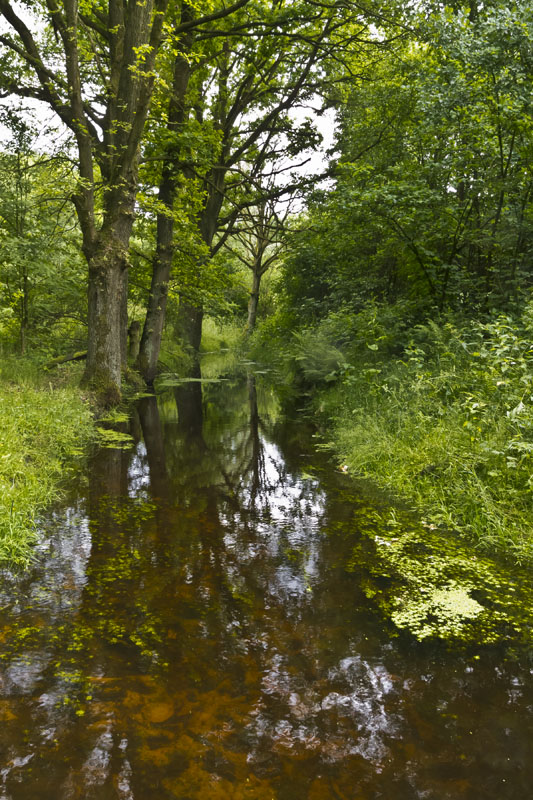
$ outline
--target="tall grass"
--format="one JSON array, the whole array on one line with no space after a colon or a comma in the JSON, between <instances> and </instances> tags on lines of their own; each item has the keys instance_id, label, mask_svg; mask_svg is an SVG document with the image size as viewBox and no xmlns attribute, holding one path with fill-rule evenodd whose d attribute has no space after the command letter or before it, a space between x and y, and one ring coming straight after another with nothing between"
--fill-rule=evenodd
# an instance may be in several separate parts
<instances>
[{"instance_id":1,"label":"tall grass","mask_svg":"<svg viewBox=\"0 0 533 800\"><path fill-rule=\"evenodd\" d=\"M20 360L16 362L3 360L0 367L0 562L23 565L31 559L31 546L38 537L38 519L43 510L57 498L83 452L83 447L92 436L93 429L89 407L75 387L56 385L64 381L54 376L55 388L32 362ZM69 374L64 369L62 375Z\"/></svg>"},{"instance_id":2,"label":"tall grass","mask_svg":"<svg viewBox=\"0 0 533 800\"><path fill-rule=\"evenodd\" d=\"M430 324L416 328L402 358L374 360L373 364L347 370L330 396L322 395L322 407L334 421L335 445L340 457L351 470L369 475L431 516L431 523L458 529L474 537L480 547L507 552L520 560L533 560L533 352L528 311L521 319L501 316L489 323L470 322L462 326Z\"/></svg>"},{"instance_id":3,"label":"tall grass","mask_svg":"<svg viewBox=\"0 0 533 800\"><path fill-rule=\"evenodd\" d=\"M237 349L241 346L244 335L244 326L237 321L226 321L220 323L210 317L206 317L203 324L201 349L203 353L218 352L221 350L233 349Z\"/></svg>"},{"instance_id":4,"label":"tall grass","mask_svg":"<svg viewBox=\"0 0 533 800\"><path fill-rule=\"evenodd\" d=\"M300 331L284 350L284 374L302 386L327 422L331 447L348 470L370 477L427 516L429 524L457 529L472 537L480 548L502 551L521 561L533 561L533 303L520 313L496 316L486 322L448 319L407 326L404 318L392 319L390 309L369 308L359 315L337 313L309 331Z\"/></svg>"}]
</instances>

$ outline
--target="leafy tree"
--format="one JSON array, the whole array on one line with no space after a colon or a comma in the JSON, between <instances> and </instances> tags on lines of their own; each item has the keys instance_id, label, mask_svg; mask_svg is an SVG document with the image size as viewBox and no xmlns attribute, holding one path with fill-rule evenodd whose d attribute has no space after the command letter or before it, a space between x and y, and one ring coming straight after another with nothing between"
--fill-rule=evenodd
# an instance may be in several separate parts
<instances>
[{"instance_id":1,"label":"leafy tree","mask_svg":"<svg viewBox=\"0 0 533 800\"><path fill-rule=\"evenodd\" d=\"M175 237L176 221L180 222L179 233L182 241L184 237L184 223L198 212L204 203L197 192L192 191L193 203L189 197L192 184L184 192L184 181L191 176L189 169L184 170L177 163L184 142L194 141L196 137L208 139L210 135L198 130L201 120L194 120L193 125L187 124L191 109L186 100L193 66L208 58L208 53L199 54L193 51L193 44L198 35L195 28L224 19L248 4L249 0L239 0L234 4L198 20L192 6L185 4L177 11L173 25L172 48L166 53L169 93L167 84L163 84L163 91L156 96L151 123L151 140L147 145L147 161L158 163L160 170L145 170L145 180L150 194L150 182L159 184L157 202L147 204L156 215L156 239L150 287L144 324L136 366L150 384L155 376L165 319L170 277L176 246ZM197 250L193 243L190 249Z\"/></svg>"},{"instance_id":2,"label":"leafy tree","mask_svg":"<svg viewBox=\"0 0 533 800\"><path fill-rule=\"evenodd\" d=\"M88 350L85 380L96 387L109 402L120 396L121 375L126 355L128 250L134 216L141 140L157 73L156 59L164 33L168 0L148 0L144 3L110 0L106 3L46 0L33 6L34 17L8 0L0 0L0 13L8 28L0 37L4 50L1 60L0 90L3 96L14 95L34 98L48 104L71 133L77 149L77 182L72 196L83 237L83 251L88 263Z\"/></svg>"},{"instance_id":3,"label":"leafy tree","mask_svg":"<svg viewBox=\"0 0 533 800\"><path fill-rule=\"evenodd\" d=\"M400 45L379 63L363 62L358 73L363 80L353 81L341 100L334 190L310 204L311 227L317 234L304 242L297 237L284 276L288 303L303 313L322 315L344 303L354 311L366 304L369 297L388 302L407 297L423 308L489 309L507 304L530 281L531 225L531 149L532 29L530 11L521 3L510 8L494 5L480 9L439 11L428 20L419 21L416 40Z\"/></svg>"},{"instance_id":4,"label":"leafy tree","mask_svg":"<svg viewBox=\"0 0 533 800\"><path fill-rule=\"evenodd\" d=\"M85 336L86 317L84 284L85 270L80 251L80 236L73 209L67 198L72 185L69 175L71 165L64 154L39 153L37 149L37 134L16 109L6 109L3 114L4 127L11 135L0 155L0 240L1 328L2 338L13 344L16 337L20 351L24 354L28 345L51 351L53 341L58 344L65 334Z\"/></svg>"},{"instance_id":5,"label":"leafy tree","mask_svg":"<svg viewBox=\"0 0 533 800\"><path fill-rule=\"evenodd\" d=\"M304 0L298 3L250 4L235 9L215 26L203 28L184 41L174 63L174 91L163 140L156 137L154 157L163 159L164 171L159 190L160 210L150 305L144 328L139 365L149 381L154 375L163 320L172 260L169 245L174 216L169 209L174 207L180 174L185 180L188 193L202 200L194 215L199 239L205 246L196 266L195 273L208 283L209 260L222 245L241 210L262 203L262 194L256 190L264 183L262 176L286 169L287 156L293 159L318 142L318 136L309 122L297 123L291 112L298 106L307 103L320 91L325 79L325 64L335 58L338 62L345 50L367 41L370 12L354 4L336 3L309 3ZM200 344L203 308L198 279L180 287L180 330L186 341L196 350ZM222 238L215 236L220 229L225 230Z\"/></svg>"},{"instance_id":6,"label":"leafy tree","mask_svg":"<svg viewBox=\"0 0 533 800\"><path fill-rule=\"evenodd\" d=\"M274 197L269 197L266 188L258 205L245 208L241 211L231 235L224 243L225 249L242 265L251 273L251 287L249 295L246 331L248 335L252 333L256 324L262 278L279 260L285 237L287 221L291 210L291 198L285 198L284 206Z\"/></svg>"}]
</instances>

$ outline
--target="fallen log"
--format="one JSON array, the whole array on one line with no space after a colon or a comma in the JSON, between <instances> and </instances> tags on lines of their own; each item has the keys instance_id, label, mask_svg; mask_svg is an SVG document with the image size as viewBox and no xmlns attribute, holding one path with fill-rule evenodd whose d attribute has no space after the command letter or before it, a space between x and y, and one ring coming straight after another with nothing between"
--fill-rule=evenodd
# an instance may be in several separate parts
<instances>
[{"instance_id":1,"label":"fallen log","mask_svg":"<svg viewBox=\"0 0 533 800\"><path fill-rule=\"evenodd\" d=\"M86 359L87 355L87 350L85 350L62 356L57 357L46 363L43 367L47 370L59 365L65 363L72 361L78 361Z\"/></svg>"}]
</instances>

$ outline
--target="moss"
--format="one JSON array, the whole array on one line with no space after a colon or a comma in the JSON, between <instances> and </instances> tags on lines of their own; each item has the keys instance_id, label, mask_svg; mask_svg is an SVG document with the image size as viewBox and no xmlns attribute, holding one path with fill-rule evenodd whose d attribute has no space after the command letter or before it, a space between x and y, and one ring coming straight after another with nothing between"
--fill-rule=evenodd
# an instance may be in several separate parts
<instances>
[{"instance_id":1,"label":"moss","mask_svg":"<svg viewBox=\"0 0 533 800\"><path fill-rule=\"evenodd\" d=\"M104 408L111 408L117 405L121 402L122 396L120 387L115 382L109 382L103 387L99 388L96 394L98 404Z\"/></svg>"},{"instance_id":2,"label":"moss","mask_svg":"<svg viewBox=\"0 0 533 800\"><path fill-rule=\"evenodd\" d=\"M133 369L128 369L124 376L124 394L127 395L134 394L145 389L147 384L139 373Z\"/></svg>"},{"instance_id":3,"label":"moss","mask_svg":"<svg viewBox=\"0 0 533 800\"><path fill-rule=\"evenodd\" d=\"M120 386L114 381L110 380L108 374L103 372L90 377L84 377L81 383L82 387L90 391L92 396L92 401L96 409L107 410L120 404L122 399L122 394Z\"/></svg>"}]
</instances>

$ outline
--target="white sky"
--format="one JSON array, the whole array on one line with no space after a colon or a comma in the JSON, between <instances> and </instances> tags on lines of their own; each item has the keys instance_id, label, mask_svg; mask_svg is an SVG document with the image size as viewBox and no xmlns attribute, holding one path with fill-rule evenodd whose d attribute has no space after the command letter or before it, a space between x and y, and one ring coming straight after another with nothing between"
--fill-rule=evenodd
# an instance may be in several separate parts
<instances>
[{"instance_id":1,"label":"white sky","mask_svg":"<svg viewBox=\"0 0 533 800\"><path fill-rule=\"evenodd\" d=\"M310 176L325 170L328 161L327 152L333 145L335 124L334 111L330 110L319 117L313 107L321 104L317 97L308 108L300 107L293 109L290 115L296 122L303 122L309 117L323 138L322 145L315 151L304 153L294 160L294 166L299 176ZM29 99L20 100L15 97L11 99L0 100L0 106L23 107L26 111L28 121L34 125L37 133L34 148L42 152L50 152L57 151L59 145L66 140L69 134L58 118L45 103ZM35 16L26 7L15 0L12 4L17 13L35 33L38 26ZM11 138L10 132L0 122L0 148L4 148ZM4 33L9 31L10 27L2 17L0 17L0 32ZM291 161L287 159L287 177L290 173ZM297 165L308 158L310 160L303 166L297 168Z\"/></svg>"}]
</instances>

